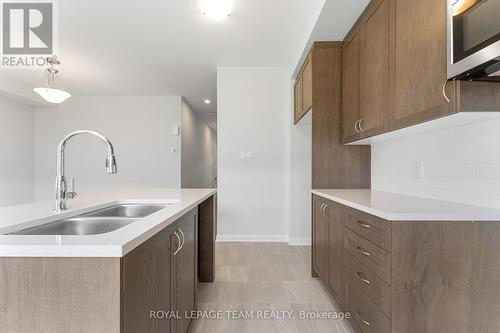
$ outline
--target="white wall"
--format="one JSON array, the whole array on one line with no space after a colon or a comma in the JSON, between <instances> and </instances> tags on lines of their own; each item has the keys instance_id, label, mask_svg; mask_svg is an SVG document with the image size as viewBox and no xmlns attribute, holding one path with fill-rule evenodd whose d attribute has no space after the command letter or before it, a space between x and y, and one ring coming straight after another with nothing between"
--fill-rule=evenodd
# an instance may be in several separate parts
<instances>
[{"instance_id":1,"label":"white wall","mask_svg":"<svg viewBox=\"0 0 500 333\"><path fill-rule=\"evenodd\" d=\"M99 139L87 135L73 138L67 147L66 162L67 177L75 177L77 192L83 194L125 188L181 187L181 160L180 151L176 156L171 153L172 147L180 150L181 138L173 135L173 126L180 126L181 119L180 110L181 98L177 96L157 97L110 97L73 97L56 108L37 108L35 114L35 176L36 182L35 191L37 200L50 199L54 197L54 183L56 172L56 149L59 141L70 132L80 129L87 129L99 131L110 139L114 145L118 167L118 175L108 175L105 169L106 147Z\"/></svg>"},{"instance_id":2,"label":"white wall","mask_svg":"<svg viewBox=\"0 0 500 333\"><path fill-rule=\"evenodd\" d=\"M467 203L482 206L500 208L500 120L490 120L464 126L422 134L394 141L381 143L372 146L372 189ZM420 178L417 171L417 165L423 161L424 179Z\"/></svg>"},{"instance_id":3,"label":"white wall","mask_svg":"<svg viewBox=\"0 0 500 333\"><path fill-rule=\"evenodd\" d=\"M23 104L0 97L0 206L7 206L34 201L34 112L32 108Z\"/></svg>"},{"instance_id":4,"label":"white wall","mask_svg":"<svg viewBox=\"0 0 500 333\"><path fill-rule=\"evenodd\" d=\"M209 127L184 99L182 99L181 106L181 136L182 140L181 169L181 183L183 188L211 188L215 187L215 181L216 173L215 169L216 159L216 138L215 131Z\"/></svg>"},{"instance_id":5,"label":"white wall","mask_svg":"<svg viewBox=\"0 0 500 333\"><path fill-rule=\"evenodd\" d=\"M293 110L291 110L289 123L290 127L290 192L289 244L293 245L311 245L311 195L310 191L312 187L312 117L313 111L306 114L297 125L293 125Z\"/></svg>"},{"instance_id":6,"label":"white wall","mask_svg":"<svg viewBox=\"0 0 500 333\"><path fill-rule=\"evenodd\" d=\"M288 240L289 144L289 115L291 98L289 73L281 68L232 68L224 67L217 70L218 110L217 128L218 154L218 195L219 209L218 236L219 240L282 241ZM253 161L244 161L240 159L240 152L253 152Z\"/></svg>"}]
</instances>

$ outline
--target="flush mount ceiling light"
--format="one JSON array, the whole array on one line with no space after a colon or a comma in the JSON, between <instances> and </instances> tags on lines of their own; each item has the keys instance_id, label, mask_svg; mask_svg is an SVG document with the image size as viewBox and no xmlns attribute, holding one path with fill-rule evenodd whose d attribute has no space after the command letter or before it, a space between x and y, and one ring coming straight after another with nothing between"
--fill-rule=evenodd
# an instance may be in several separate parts
<instances>
[{"instance_id":1,"label":"flush mount ceiling light","mask_svg":"<svg viewBox=\"0 0 500 333\"><path fill-rule=\"evenodd\" d=\"M203 14L213 19L218 20L222 19L226 17L230 16L233 8L232 1L230 0L201 0L200 4L200 8Z\"/></svg>"},{"instance_id":2,"label":"flush mount ceiling light","mask_svg":"<svg viewBox=\"0 0 500 333\"><path fill-rule=\"evenodd\" d=\"M459 15L460 14L466 11L478 2L478 0L453 0L452 3L452 12L453 16Z\"/></svg>"},{"instance_id":3,"label":"flush mount ceiling light","mask_svg":"<svg viewBox=\"0 0 500 333\"><path fill-rule=\"evenodd\" d=\"M71 97L71 94L63 90L55 88L55 82L56 76L59 72L55 67L56 65L60 65L60 62L55 55L46 59L49 66L46 71L46 86L44 87L34 88L33 90L49 103L58 104L62 103L67 99Z\"/></svg>"},{"instance_id":4,"label":"flush mount ceiling light","mask_svg":"<svg viewBox=\"0 0 500 333\"><path fill-rule=\"evenodd\" d=\"M205 104L209 104L212 102L208 99L205 99L204 102Z\"/></svg>"}]
</instances>

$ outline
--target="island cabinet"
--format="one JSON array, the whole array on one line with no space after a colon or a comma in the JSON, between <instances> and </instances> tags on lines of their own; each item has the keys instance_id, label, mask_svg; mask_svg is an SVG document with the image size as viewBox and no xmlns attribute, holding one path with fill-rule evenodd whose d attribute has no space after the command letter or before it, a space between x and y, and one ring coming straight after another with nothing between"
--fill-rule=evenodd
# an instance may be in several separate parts
<instances>
[{"instance_id":1,"label":"island cabinet","mask_svg":"<svg viewBox=\"0 0 500 333\"><path fill-rule=\"evenodd\" d=\"M155 234L121 257L0 257L0 332L17 333L33 332L48 333L185 333L189 330L196 304L197 280L213 281L214 243L216 224L215 195L205 200L162 229L156 230Z\"/></svg>"},{"instance_id":2,"label":"island cabinet","mask_svg":"<svg viewBox=\"0 0 500 333\"><path fill-rule=\"evenodd\" d=\"M348 143L399 129L460 112L483 111L500 111L500 84L493 82L447 81L446 1L426 0L372 0L366 8L344 40L343 79L343 142Z\"/></svg>"},{"instance_id":3,"label":"island cabinet","mask_svg":"<svg viewBox=\"0 0 500 333\"><path fill-rule=\"evenodd\" d=\"M399 333L403 332L434 333L500 332L500 241L500 222L416 221L388 221L313 194L312 273L324 282L343 311L350 312L352 326L360 333ZM320 233L316 227L322 224Z\"/></svg>"},{"instance_id":4,"label":"island cabinet","mask_svg":"<svg viewBox=\"0 0 500 333\"><path fill-rule=\"evenodd\" d=\"M125 256L122 265L122 289L123 333L147 332L170 333L186 333L190 323L190 313L195 310L196 270L196 231L198 211L196 208L182 217L171 226L163 230Z\"/></svg>"}]
</instances>

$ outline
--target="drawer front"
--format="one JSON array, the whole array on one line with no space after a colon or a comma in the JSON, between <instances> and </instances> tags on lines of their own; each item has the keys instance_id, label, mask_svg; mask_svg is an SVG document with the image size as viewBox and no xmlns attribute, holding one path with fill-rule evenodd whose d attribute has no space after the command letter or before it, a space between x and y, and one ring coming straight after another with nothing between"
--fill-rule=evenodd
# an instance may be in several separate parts
<instances>
[{"instance_id":1,"label":"drawer front","mask_svg":"<svg viewBox=\"0 0 500 333\"><path fill-rule=\"evenodd\" d=\"M345 226L351 230L390 252L391 252L391 223L388 221L360 211L352 209L348 209L347 214L347 218L345 221Z\"/></svg>"},{"instance_id":2,"label":"drawer front","mask_svg":"<svg viewBox=\"0 0 500 333\"><path fill-rule=\"evenodd\" d=\"M344 238L344 249L361 262L365 266L388 284L390 285L390 273L391 255L386 251L348 229L345 229Z\"/></svg>"},{"instance_id":3,"label":"drawer front","mask_svg":"<svg viewBox=\"0 0 500 333\"><path fill-rule=\"evenodd\" d=\"M350 288L349 309L353 319L363 333L390 333L390 319L385 316L377 307L359 288L353 287Z\"/></svg>"},{"instance_id":4,"label":"drawer front","mask_svg":"<svg viewBox=\"0 0 500 333\"><path fill-rule=\"evenodd\" d=\"M348 253L345 253L345 271L352 284L364 292L386 316L390 318L390 286L388 285L367 268L358 260Z\"/></svg>"}]
</instances>

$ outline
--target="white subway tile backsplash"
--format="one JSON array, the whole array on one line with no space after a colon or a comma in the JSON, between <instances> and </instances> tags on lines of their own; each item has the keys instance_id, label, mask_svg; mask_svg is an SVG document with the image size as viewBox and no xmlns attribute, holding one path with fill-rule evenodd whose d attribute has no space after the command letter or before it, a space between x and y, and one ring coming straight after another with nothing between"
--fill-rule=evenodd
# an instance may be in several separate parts
<instances>
[{"instance_id":1,"label":"white subway tile backsplash","mask_svg":"<svg viewBox=\"0 0 500 333\"><path fill-rule=\"evenodd\" d=\"M372 145L372 189L459 202L489 207L500 208L500 119L495 119L454 128L445 129ZM423 168L423 178L418 168Z\"/></svg>"}]
</instances>

